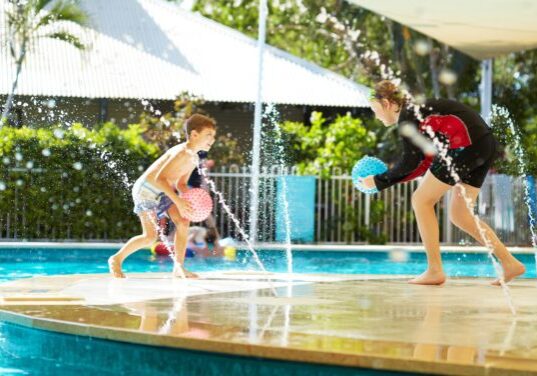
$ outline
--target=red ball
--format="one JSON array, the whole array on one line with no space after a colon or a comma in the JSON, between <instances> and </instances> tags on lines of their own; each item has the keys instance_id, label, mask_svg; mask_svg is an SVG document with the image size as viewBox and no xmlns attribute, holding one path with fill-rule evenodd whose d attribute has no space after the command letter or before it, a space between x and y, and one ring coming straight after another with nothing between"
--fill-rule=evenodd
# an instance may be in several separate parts
<instances>
[{"instance_id":1,"label":"red ball","mask_svg":"<svg viewBox=\"0 0 537 376\"><path fill-rule=\"evenodd\" d=\"M152 250L154 254L163 256L167 256L170 254L170 250L169 249L164 243L160 242L155 244ZM172 247L173 249L173 246L169 246Z\"/></svg>"},{"instance_id":2,"label":"red ball","mask_svg":"<svg viewBox=\"0 0 537 376\"><path fill-rule=\"evenodd\" d=\"M187 219L193 222L200 222L206 219L210 214L213 208L213 202L208 192L203 189L199 188L188 189L190 190L180 196L189 202L192 208L192 216L186 216Z\"/></svg>"}]
</instances>

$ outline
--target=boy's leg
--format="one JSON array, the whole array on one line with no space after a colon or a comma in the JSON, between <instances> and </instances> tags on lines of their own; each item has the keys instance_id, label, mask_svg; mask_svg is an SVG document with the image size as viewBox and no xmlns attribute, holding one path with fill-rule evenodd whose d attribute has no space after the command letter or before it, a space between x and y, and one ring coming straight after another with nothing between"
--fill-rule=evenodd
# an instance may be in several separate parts
<instances>
[{"instance_id":1,"label":"boy's leg","mask_svg":"<svg viewBox=\"0 0 537 376\"><path fill-rule=\"evenodd\" d=\"M142 248L151 246L158 237L158 233L156 227L156 218L154 213L149 211L141 212L139 216L143 230L143 234L133 237L127 241L121 249L115 254L110 257L108 261L110 273L117 278L125 278L121 268L122 263L129 255Z\"/></svg>"},{"instance_id":2,"label":"boy's leg","mask_svg":"<svg viewBox=\"0 0 537 376\"><path fill-rule=\"evenodd\" d=\"M479 193L481 189L463 183L454 187L454 193L450 205L450 219L453 224L467 233L479 242L483 246L487 245L479 228L476 222L476 216L474 216L474 206ZM507 282L519 275L525 272L525 266L512 255L490 227L486 223L478 218L480 228L484 231L484 235L501 263L504 273L504 280ZM463 186L467 197L470 201L470 211L462 193L463 191L461 185ZM495 280L493 284L499 284L499 280Z\"/></svg>"},{"instance_id":3,"label":"boy's leg","mask_svg":"<svg viewBox=\"0 0 537 376\"><path fill-rule=\"evenodd\" d=\"M419 186L413 194L412 199L412 205L415 213L419 231L427 253L428 268L424 273L408 282L420 284L441 284L445 282L445 275L443 271L442 262L440 253L439 234L439 227L434 207L439 200L452 186L442 182L438 179L428 170Z\"/></svg>"},{"instance_id":4,"label":"boy's leg","mask_svg":"<svg viewBox=\"0 0 537 376\"><path fill-rule=\"evenodd\" d=\"M184 275L188 278L197 278L198 275L187 270L184 266L185 257L188 238L188 234L190 225L190 221L187 220L181 217L177 208L175 205L174 205L169 208L168 213L171 219L175 223L176 228L174 236L175 262L182 268ZM174 270L174 275L179 274Z\"/></svg>"}]
</instances>

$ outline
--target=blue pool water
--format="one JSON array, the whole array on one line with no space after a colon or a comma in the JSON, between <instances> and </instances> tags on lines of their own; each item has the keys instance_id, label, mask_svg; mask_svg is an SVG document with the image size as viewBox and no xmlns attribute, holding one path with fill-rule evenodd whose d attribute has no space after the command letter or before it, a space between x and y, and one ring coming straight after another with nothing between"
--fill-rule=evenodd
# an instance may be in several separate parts
<instances>
[{"instance_id":1,"label":"blue pool water","mask_svg":"<svg viewBox=\"0 0 537 376\"><path fill-rule=\"evenodd\" d=\"M107 375L113 376L124 375L135 376L139 375L156 376L172 375L181 376L253 376L257 375L270 376L352 376L409 375L401 373L298 363L232 356L166 348L151 347L56 333L26 328L0 322L0 375L43 375L60 376Z\"/></svg>"},{"instance_id":2,"label":"blue pool water","mask_svg":"<svg viewBox=\"0 0 537 376\"><path fill-rule=\"evenodd\" d=\"M43 275L85 273L104 273L108 272L107 259L117 249L4 249L0 248L0 281ZM410 253L406 262L397 262L389 252L295 251L293 255L294 263L294 272L301 273L385 274L415 274L423 272L426 267L426 259L423 253ZM490 260L485 253L445 253L443 257L445 269L449 276L460 277L494 277L494 271ZM248 251L238 251L236 261L228 261L221 258L187 258L186 267L193 271L230 270L259 270ZM154 256L148 251L143 250L136 253L127 259L124 265L125 272L171 272L172 262L168 257ZM287 267L284 251L259 251L260 258L268 271L285 272ZM516 255L527 266L526 278L536 278L535 257L529 254Z\"/></svg>"}]
</instances>

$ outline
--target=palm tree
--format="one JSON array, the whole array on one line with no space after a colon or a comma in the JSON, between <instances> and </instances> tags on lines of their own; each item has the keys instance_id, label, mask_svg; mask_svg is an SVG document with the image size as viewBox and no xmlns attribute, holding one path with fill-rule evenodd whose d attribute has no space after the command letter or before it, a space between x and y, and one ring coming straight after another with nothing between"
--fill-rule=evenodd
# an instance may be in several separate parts
<instances>
[{"instance_id":1,"label":"palm tree","mask_svg":"<svg viewBox=\"0 0 537 376\"><path fill-rule=\"evenodd\" d=\"M9 0L5 4L6 8L8 45L10 53L16 64L16 73L11 90L6 101L0 121L0 127L5 123L12 105L22 68L28 52L37 45L37 40L44 38L58 39L80 50L84 50L86 46L77 35L71 32L68 26L73 24L83 27L88 25L88 16L79 6L77 0Z\"/></svg>"}]
</instances>

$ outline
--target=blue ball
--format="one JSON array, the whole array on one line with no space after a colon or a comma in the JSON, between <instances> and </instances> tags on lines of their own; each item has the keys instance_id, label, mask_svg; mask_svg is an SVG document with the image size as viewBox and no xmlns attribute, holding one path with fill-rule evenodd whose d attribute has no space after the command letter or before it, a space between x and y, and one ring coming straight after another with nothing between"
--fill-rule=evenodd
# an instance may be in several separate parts
<instances>
[{"instance_id":1,"label":"blue ball","mask_svg":"<svg viewBox=\"0 0 537 376\"><path fill-rule=\"evenodd\" d=\"M368 176L381 174L387 171L388 168L384 162L377 158L368 156L365 156L357 162L354 166L352 170L352 180L355 187L359 190L364 193L371 194L378 192L378 188L366 189L361 185L360 180Z\"/></svg>"}]
</instances>

